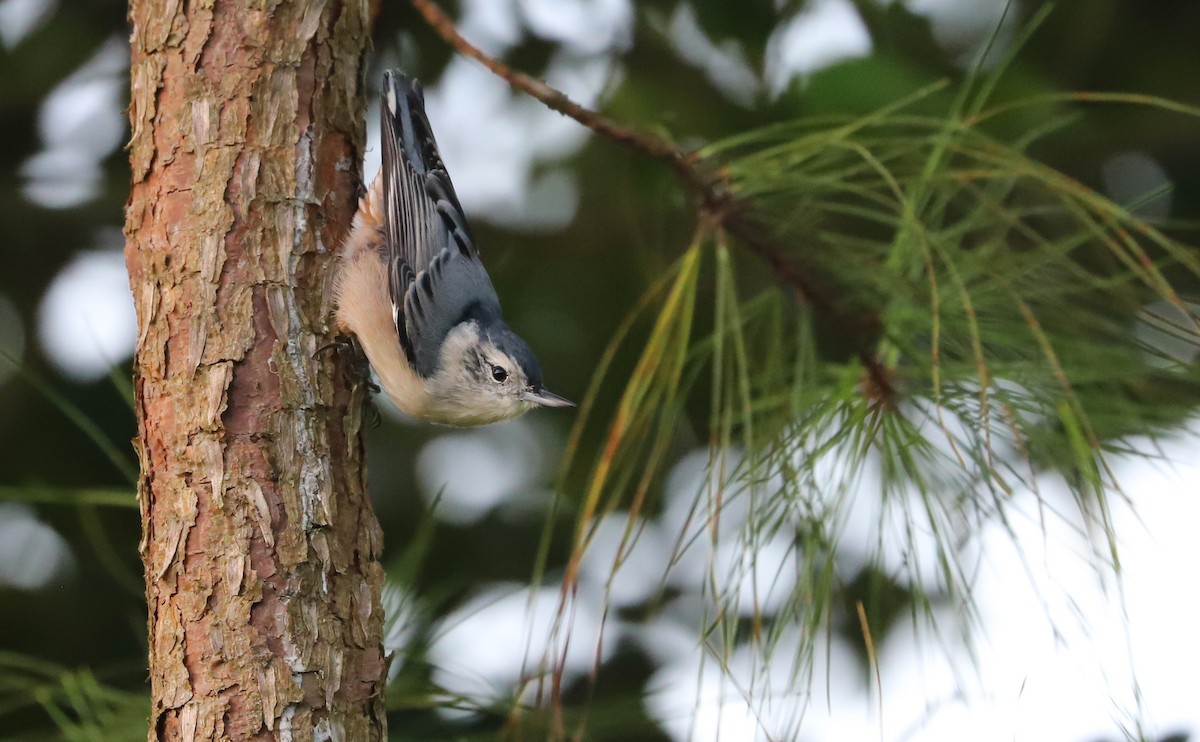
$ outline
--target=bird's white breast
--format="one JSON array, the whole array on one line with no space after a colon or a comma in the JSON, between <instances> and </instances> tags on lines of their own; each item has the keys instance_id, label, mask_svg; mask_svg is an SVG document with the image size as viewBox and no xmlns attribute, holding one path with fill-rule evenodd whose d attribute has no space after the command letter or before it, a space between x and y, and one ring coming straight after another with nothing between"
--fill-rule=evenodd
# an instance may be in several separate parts
<instances>
[{"instance_id":1,"label":"bird's white breast","mask_svg":"<svg viewBox=\"0 0 1200 742\"><path fill-rule=\"evenodd\" d=\"M385 266L379 253L374 249L346 250L343 255L335 285L335 297L337 304L337 320L341 329L354 334L392 402L402 411L415 418L428 419L429 391L425 382L412 368L403 353L392 317Z\"/></svg>"}]
</instances>

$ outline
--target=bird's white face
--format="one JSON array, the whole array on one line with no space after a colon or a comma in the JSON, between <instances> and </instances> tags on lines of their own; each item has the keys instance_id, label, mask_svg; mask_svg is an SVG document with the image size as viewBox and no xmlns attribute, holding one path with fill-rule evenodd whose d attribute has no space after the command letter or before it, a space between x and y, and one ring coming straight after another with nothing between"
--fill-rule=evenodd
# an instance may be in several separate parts
<instances>
[{"instance_id":1,"label":"bird's white face","mask_svg":"<svg viewBox=\"0 0 1200 742\"><path fill-rule=\"evenodd\" d=\"M466 426L486 424L516 417L538 405L537 390L532 390L520 364L481 336L474 323L463 323L449 333L442 348L438 373L428 381L430 411L438 422Z\"/></svg>"},{"instance_id":2,"label":"bird's white face","mask_svg":"<svg viewBox=\"0 0 1200 742\"><path fill-rule=\"evenodd\" d=\"M481 407L491 411L502 419L520 415L536 405L525 398L530 390L526 376L519 363L490 343L485 341L477 346L475 357L463 359L471 379L475 397Z\"/></svg>"}]
</instances>

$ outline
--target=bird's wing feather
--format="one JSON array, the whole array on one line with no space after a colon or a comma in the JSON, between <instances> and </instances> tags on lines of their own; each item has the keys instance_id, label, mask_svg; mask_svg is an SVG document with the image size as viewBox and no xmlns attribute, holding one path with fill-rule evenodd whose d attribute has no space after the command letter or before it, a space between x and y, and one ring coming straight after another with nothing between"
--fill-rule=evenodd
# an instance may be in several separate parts
<instances>
[{"instance_id":1,"label":"bird's wing feather","mask_svg":"<svg viewBox=\"0 0 1200 742\"><path fill-rule=\"evenodd\" d=\"M406 331L414 350L414 365L423 376L428 377L434 374L438 367L442 344L449 332L461 322L472 320L485 324L499 316L499 306L486 271L478 260L470 258L453 247L443 250L410 286L405 296L404 315Z\"/></svg>"},{"instance_id":2,"label":"bird's wing feather","mask_svg":"<svg viewBox=\"0 0 1200 742\"><path fill-rule=\"evenodd\" d=\"M499 315L499 302L473 242L467 221L437 148L424 107L423 95L419 83L395 71L385 74L382 108L383 170L384 179L386 258L389 268L389 287L394 319L404 352L421 376L429 377L436 371L442 343L451 329L465 319Z\"/></svg>"}]
</instances>

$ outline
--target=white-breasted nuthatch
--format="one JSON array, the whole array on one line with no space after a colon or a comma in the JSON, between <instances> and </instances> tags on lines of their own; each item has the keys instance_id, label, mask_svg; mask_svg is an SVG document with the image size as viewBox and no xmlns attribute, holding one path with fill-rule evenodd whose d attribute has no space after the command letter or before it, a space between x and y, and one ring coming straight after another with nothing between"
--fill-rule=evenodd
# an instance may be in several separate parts
<instances>
[{"instance_id":1,"label":"white-breasted nuthatch","mask_svg":"<svg viewBox=\"0 0 1200 742\"><path fill-rule=\"evenodd\" d=\"M472 239L468 224L436 145L419 83L396 71L385 72L381 104L383 165L360 205L341 255L334 287L338 330L355 335L388 396L400 410L415 418L434 423L461 426L481 425L518 416L536 406L570 407L573 403L544 389L541 368L531 349L503 320L499 300Z\"/></svg>"}]
</instances>

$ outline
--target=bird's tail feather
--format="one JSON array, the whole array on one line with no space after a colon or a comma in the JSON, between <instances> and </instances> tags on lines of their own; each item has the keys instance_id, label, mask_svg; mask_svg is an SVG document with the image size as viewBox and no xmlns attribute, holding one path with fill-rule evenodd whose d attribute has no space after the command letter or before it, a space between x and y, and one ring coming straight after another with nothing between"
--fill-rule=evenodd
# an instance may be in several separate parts
<instances>
[{"instance_id":1,"label":"bird's tail feather","mask_svg":"<svg viewBox=\"0 0 1200 742\"><path fill-rule=\"evenodd\" d=\"M423 89L418 81L396 70L388 70L384 76L383 105L381 111L385 158L402 156L417 173L423 175L431 171L444 168L435 142L430 123L425 112Z\"/></svg>"},{"instance_id":2,"label":"bird's tail feather","mask_svg":"<svg viewBox=\"0 0 1200 742\"><path fill-rule=\"evenodd\" d=\"M419 82L396 69L385 72L381 109L383 149L383 179L386 196L386 216L392 223L403 213L411 212L413 199L427 201L436 212L447 237L465 253L475 252L466 218L439 151L425 108L423 91ZM394 239L397 245L413 245L416 235L408 235L408 241L403 241L402 225L394 224L388 228L389 237ZM420 270L431 262L433 255L408 255L414 270Z\"/></svg>"}]
</instances>

